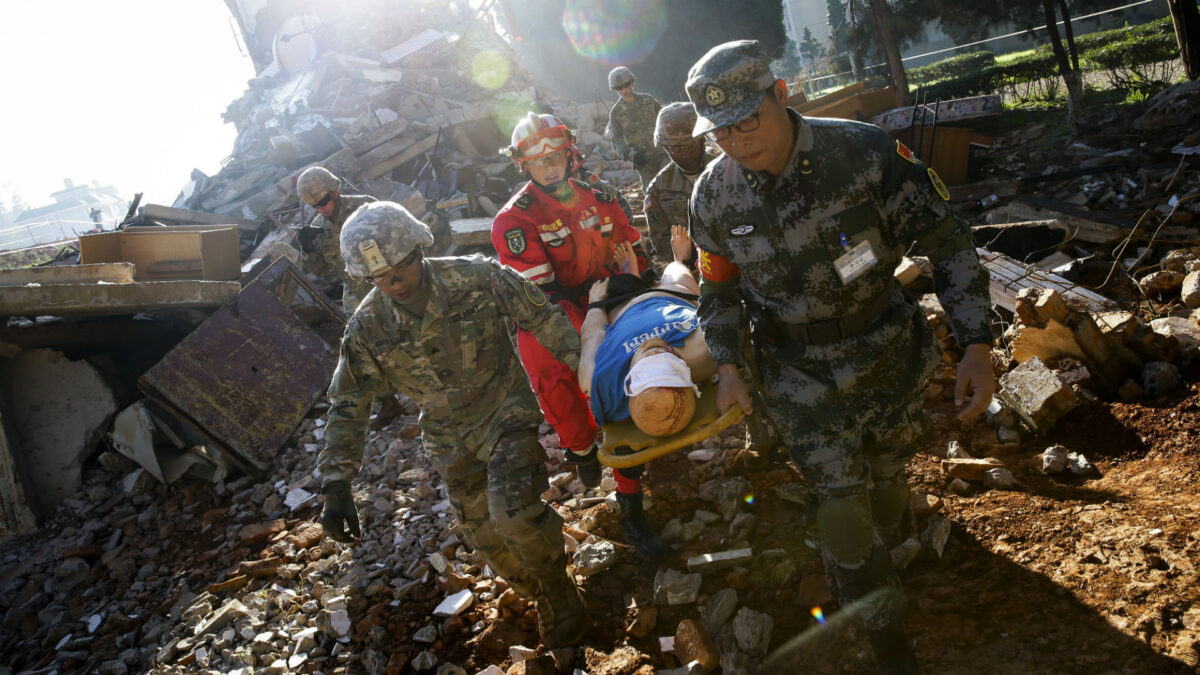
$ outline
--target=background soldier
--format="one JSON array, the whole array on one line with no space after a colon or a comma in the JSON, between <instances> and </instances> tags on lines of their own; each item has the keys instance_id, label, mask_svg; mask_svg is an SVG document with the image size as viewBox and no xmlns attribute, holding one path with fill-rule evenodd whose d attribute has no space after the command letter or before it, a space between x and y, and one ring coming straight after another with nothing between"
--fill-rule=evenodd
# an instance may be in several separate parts
<instances>
[{"instance_id":1,"label":"background soldier","mask_svg":"<svg viewBox=\"0 0 1200 675\"><path fill-rule=\"evenodd\" d=\"M300 234L302 245L306 253L315 250L325 265L343 284L342 300L343 310L348 317L352 314L360 301L370 289L369 284L352 278L346 273L339 248L340 231L348 218L359 206L376 201L374 197L363 195L341 195L340 190L341 180L323 167L310 167L301 173L297 181L297 191L304 202L319 212L309 227L317 230L310 235L302 230ZM313 250L304 244L308 241L312 242Z\"/></svg>"},{"instance_id":2,"label":"background soldier","mask_svg":"<svg viewBox=\"0 0 1200 675\"><path fill-rule=\"evenodd\" d=\"M584 318L588 290L593 282L613 273L613 246L624 241L636 242L641 238L611 195L591 188L569 177L569 155L574 142L567 128L553 115L529 113L518 122L512 134L512 145L504 151L530 179L498 213L492 225L492 240L502 263L512 266L540 287L552 301L562 307L578 330ZM601 472L594 445L597 428L576 379L575 366L556 358L529 331L519 330L516 338L521 357L548 423L553 426L568 460L576 464L580 478L590 487L598 484ZM639 269L644 271L647 262L637 246Z\"/></svg>"},{"instance_id":3,"label":"background soldier","mask_svg":"<svg viewBox=\"0 0 1200 675\"><path fill-rule=\"evenodd\" d=\"M667 160L652 142L656 117L663 104L649 94L633 92L633 85L637 79L627 67L613 68L608 77L610 89L618 93L619 99L610 111L608 125L614 148L622 158L633 163L640 175L643 189Z\"/></svg>"},{"instance_id":4,"label":"background soldier","mask_svg":"<svg viewBox=\"0 0 1200 675\"><path fill-rule=\"evenodd\" d=\"M375 284L347 325L338 365L329 389L331 402L324 448L317 459L326 500L321 523L329 537L345 542L359 536L359 523L349 484L362 461L367 420L373 395L385 382L411 397L422 409L420 423L424 445L441 474L456 517L488 564L519 593L536 601L541 638L549 648L576 644L588 627L586 612L573 582L566 576L561 517L538 497L549 486L544 451L537 439L541 415L508 335L509 320L531 333L564 363L577 365L579 341L574 327L537 287L512 270L484 257L423 259L422 250L435 242L430 229L397 204L381 201L358 210L341 231L341 249L351 275Z\"/></svg>"},{"instance_id":5,"label":"background soldier","mask_svg":"<svg viewBox=\"0 0 1200 675\"><path fill-rule=\"evenodd\" d=\"M786 107L787 84L771 74L764 51L757 41L738 41L714 47L691 68L685 88L699 115L694 134L707 134L727 155L708 166L697 182L690 209L691 235L701 251L702 296L700 314L705 336L719 371L718 408L725 409L736 399L745 409L752 404L737 370L748 309L768 412L819 502L816 520L826 572L837 601L862 619L883 672L915 672L917 663L903 632L904 598L884 540L899 540L909 513L909 490L902 470L919 446L923 422L918 389L940 357L932 333L919 308L901 292L892 272L913 241L934 263L935 288L964 351L954 398L959 406L973 393L959 419L972 419L986 408L995 386L989 358L991 340L987 275L978 262L968 228L948 211L944 184L903 146L872 125L834 119L806 119Z\"/></svg>"},{"instance_id":6,"label":"background soldier","mask_svg":"<svg viewBox=\"0 0 1200 675\"><path fill-rule=\"evenodd\" d=\"M704 137L693 138L692 132L696 119L695 107L689 102L673 102L663 107L658 113L654 135L654 143L665 151L671 161L659 171L645 191L644 212L647 217L649 239L653 247L656 261L659 265L666 265L672 261L671 237L674 226L688 227L688 203L696 178L704 168L717 154L706 152ZM683 260L690 265L692 257Z\"/></svg>"}]
</instances>

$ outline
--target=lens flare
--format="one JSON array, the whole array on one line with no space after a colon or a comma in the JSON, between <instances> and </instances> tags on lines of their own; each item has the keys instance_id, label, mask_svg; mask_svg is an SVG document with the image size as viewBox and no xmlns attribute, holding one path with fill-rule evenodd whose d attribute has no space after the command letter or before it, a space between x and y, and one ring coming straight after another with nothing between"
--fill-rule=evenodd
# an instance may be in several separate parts
<instances>
[{"instance_id":1,"label":"lens flare","mask_svg":"<svg viewBox=\"0 0 1200 675\"><path fill-rule=\"evenodd\" d=\"M491 51L484 51L477 54L473 59L471 65L472 78L477 85L486 89L497 89L503 86L509 79L510 69L507 60L497 52Z\"/></svg>"},{"instance_id":2,"label":"lens flare","mask_svg":"<svg viewBox=\"0 0 1200 675\"><path fill-rule=\"evenodd\" d=\"M811 615L821 624L825 624L825 619L822 608L818 606L814 606L810 611Z\"/></svg>"},{"instance_id":3,"label":"lens flare","mask_svg":"<svg viewBox=\"0 0 1200 675\"><path fill-rule=\"evenodd\" d=\"M608 66L625 65L639 62L652 52L667 26L666 11L663 0L567 0L563 15L563 27L576 51L583 56Z\"/></svg>"},{"instance_id":4,"label":"lens flare","mask_svg":"<svg viewBox=\"0 0 1200 675\"><path fill-rule=\"evenodd\" d=\"M745 503L750 505L754 504L755 498L753 494L748 494L743 497Z\"/></svg>"}]
</instances>

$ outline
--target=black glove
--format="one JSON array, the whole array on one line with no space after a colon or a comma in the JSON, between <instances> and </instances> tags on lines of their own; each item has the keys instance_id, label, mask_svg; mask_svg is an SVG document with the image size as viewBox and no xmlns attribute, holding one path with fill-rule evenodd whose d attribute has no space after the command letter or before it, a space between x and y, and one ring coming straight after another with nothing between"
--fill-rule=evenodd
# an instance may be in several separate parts
<instances>
[{"instance_id":1,"label":"black glove","mask_svg":"<svg viewBox=\"0 0 1200 675\"><path fill-rule=\"evenodd\" d=\"M646 162L646 154L641 151L636 151L633 156L632 161L636 167L642 167Z\"/></svg>"},{"instance_id":2,"label":"black glove","mask_svg":"<svg viewBox=\"0 0 1200 675\"><path fill-rule=\"evenodd\" d=\"M315 251L319 240L325 232L319 228L306 226L296 230L296 237L303 253L311 253Z\"/></svg>"},{"instance_id":3,"label":"black glove","mask_svg":"<svg viewBox=\"0 0 1200 675\"><path fill-rule=\"evenodd\" d=\"M324 531L330 538L343 543L351 543L356 539L361 537L358 514L351 492L348 481L342 480L332 480L321 489L325 499L325 503L320 522Z\"/></svg>"},{"instance_id":4,"label":"black glove","mask_svg":"<svg viewBox=\"0 0 1200 675\"><path fill-rule=\"evenodd\" d=\"M598 453L597 447L594 446L584 453L580 453L570 450L565 450L565 455L568 462L574 465L579 479L587 488L595 488L600 484L602 475L602 467L597 457Z\"/></svg>"}]
</instances>

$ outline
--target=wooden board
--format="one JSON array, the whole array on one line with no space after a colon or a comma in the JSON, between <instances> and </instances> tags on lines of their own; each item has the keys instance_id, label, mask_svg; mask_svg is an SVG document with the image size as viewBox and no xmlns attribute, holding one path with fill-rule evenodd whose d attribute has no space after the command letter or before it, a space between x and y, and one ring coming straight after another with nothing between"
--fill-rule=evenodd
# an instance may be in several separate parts
<instances>
[{"instance_id":1,"label":"wooden board","mask_svg":"<svg viewBox=\"0 0 1200 675\"><path fill-rule=\"evenodd\" d=\"M1025 264L1000 253L994 253L982 248L977 248L980 260L989 273L989 289L993 304L1015 313L1017 293L1025 288L1052 289L1058 292L1070 308L1091 313L1116 309L1118 305L1113 301L1032 264Z\"/></svg>"}]
</instances>

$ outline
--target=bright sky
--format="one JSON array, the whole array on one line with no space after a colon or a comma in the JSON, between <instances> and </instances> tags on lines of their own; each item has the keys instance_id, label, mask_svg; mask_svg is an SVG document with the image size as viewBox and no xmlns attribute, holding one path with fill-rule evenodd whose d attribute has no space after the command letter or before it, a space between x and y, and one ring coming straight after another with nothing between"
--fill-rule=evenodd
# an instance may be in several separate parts
<instances>
[{"instance_id":1,"label":"bright sky","mask_svg":"<svg viewBox=\"0 0 1200 675\"><path fill-rule=\"evenodd\" d=\"M103 185L114 185L126 200L143 191L143 202L171 204L195 167L212 176L233 147L236 130L220 118L226 106L241 94L254 73L250 58L241 55L232 18L223 0L7 0L0 28L0 62L3 66L3 143L0 147L0 197L16 190L32 208L52 203L49 193L64 188L63 178L71 178L76 185L98 181Z\"/></svg>"}]
</instances>

